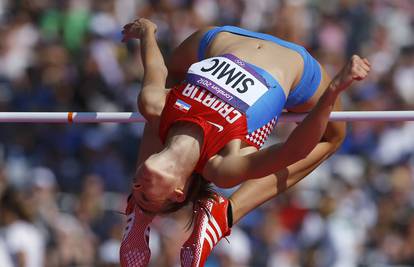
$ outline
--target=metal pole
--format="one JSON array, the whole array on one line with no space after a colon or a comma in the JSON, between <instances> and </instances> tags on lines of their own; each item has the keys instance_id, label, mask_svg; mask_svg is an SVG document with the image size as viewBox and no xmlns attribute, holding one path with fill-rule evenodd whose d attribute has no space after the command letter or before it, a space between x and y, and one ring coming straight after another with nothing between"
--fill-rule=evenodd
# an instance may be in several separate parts
<instances>
[{"instance_id":1,"label":"metal pole","mask_svg":"<svg viewBox=\"0 0 414 267\"><path fill-rule=\"evenodd\" d=\"M133 112L0 112L0 123L106 123L110 122L115 123L142 123L146 121L139 113ZM331 112L330 121L346 121L350 122L355 121L414 121L414 111L344 111L340 112ZM279 122L300 122L306 115L306 113L302 114L290 113L283 113L279 119Z\"/></svg>"}]
</instances>

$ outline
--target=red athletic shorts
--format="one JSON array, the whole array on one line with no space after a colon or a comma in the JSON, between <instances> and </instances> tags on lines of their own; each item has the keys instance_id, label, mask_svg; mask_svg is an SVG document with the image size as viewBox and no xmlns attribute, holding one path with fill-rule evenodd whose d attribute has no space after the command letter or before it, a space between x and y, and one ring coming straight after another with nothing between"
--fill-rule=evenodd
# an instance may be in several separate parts
<instances>
[{"instance_id":1,"label":"red athletic shorts","mask_svg":"<svg viewBox=\"0 0 414 267\"><path fill-rule=\"evenodd\" d=\"M185 121L197 124L201 127L204 133L204 141L202 145L200 158L195 171L201 174L205 164L210 158L216 154L230 141L234 139L240 139L258 148L261 147L247 139L247 129L246 116L242 113L205 89L187 83L183 83L171 89L167 97L167 101L162 113L159 131L162 142L165 142L169 129L173 123L180 121Z\"/></svg>"}]
</instances>

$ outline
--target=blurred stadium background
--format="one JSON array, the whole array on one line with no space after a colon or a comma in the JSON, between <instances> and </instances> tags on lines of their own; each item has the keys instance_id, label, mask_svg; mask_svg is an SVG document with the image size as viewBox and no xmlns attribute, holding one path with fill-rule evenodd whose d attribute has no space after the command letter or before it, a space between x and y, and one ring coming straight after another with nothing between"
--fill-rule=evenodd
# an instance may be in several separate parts
<instances>
[{"instance_id":1,"label":"blurred stadium background","mask_svg":"<svg viewBox=\"0 0 414 267\"><path fill-rule=\"evenodd\" d=\"M414 0L256 0L0 0L0 111L136 111L135 100L140 87L142 67L137 43L120 44L120 33L122 25L137 17L151 18L158 24L158 40L166 59L177 44L200 26L230 24L273 34L305 46L333 75L350 55L358 53L371 59L373 69L369 79L348 91L343 99L345 110L414 110ZM229 244L223 240L206 266L274 266L293 267L414 266L414 123L359 122L349 125L348 135L340 151L292 190L253 212L234 228ZM122 233L123 217L119 212L123 210L131 178L134 172L136 156L143 128L143 124L53 125L1 124L0 132L0 266L61 267L118 266L118 249ZM179 266L177 250L186 219L184 212L155 220L151 236L152 266ZM293 126L280 124L271 142L283 140Z\"/></svg>"}]
</instances>

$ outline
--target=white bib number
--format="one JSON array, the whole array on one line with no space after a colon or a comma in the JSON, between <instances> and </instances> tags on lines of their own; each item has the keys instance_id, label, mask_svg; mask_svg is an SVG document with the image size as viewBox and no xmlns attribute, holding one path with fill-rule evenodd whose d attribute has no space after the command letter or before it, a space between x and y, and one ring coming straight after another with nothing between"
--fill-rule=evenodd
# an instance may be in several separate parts
<instances>
[{"instance_id":1,"label":"white bib number","mask_svg":"<svg viewBox=\"0 0 414 267\"><path fill-rule=\"evenodd\" d=\"M263 82L259 80L257 73L253 71L249 71L245 66L244 62L236 58L235 61L223 56L206 59L202 61L192 64L189 69L187 75L187 80L192 83L204 87L214 94L233 105L235 105L244 110L253 105L261 96L267 92L268 88Z\"/></svg>"}]
</instances>

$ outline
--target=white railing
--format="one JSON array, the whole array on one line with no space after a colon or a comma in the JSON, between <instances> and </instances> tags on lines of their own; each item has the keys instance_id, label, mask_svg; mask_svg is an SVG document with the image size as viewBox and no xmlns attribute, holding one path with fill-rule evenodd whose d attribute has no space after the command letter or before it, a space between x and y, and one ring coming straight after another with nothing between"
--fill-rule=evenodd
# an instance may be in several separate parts
<instances>
[{"instance_id":1,"label":"white railing","mask_svg":"<svg viewBox=\"0 0 414 267\"><path fill-rule=\"evenodd\" d=\"M139 113L133 112L0 112L0 123L105 123L109 122L116 123L142 123L146 121ZM340 112L331 112L330 121L346 121L350 122L355 121L414 121L414 111L344 111ZM300 122L307 114L288 113L283 113L278 122Z\"/></svg>"}]
</instances>

